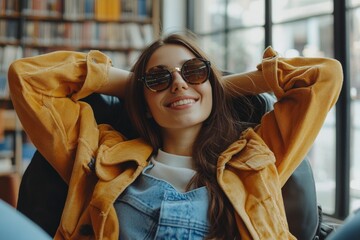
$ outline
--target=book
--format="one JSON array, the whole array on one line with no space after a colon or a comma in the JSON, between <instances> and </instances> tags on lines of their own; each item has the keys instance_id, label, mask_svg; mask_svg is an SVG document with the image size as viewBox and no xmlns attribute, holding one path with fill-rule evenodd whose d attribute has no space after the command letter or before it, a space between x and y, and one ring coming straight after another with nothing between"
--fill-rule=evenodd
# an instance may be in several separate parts
<instances>
[{"instance_id":1,"label":"book","mask_svg":"<svg viewBox=\"0 0 360 240\"><path fill-rule=\"evenodd\" d=\"M13 61L17 59L22 57L22 48L19 46L9 45L5 45L0 52L1 53L0 58L0 67L1 65L0 72L0 97L4 98L8 98L9 96L9 91L7 81L7 72L10 65Z\"/></svg>"},{"instance_id":2,"label":"book","mask_svg":"<svg viewBox=\"0 0 360 240\"><path fill-rule=\"evenodd\" d=\"M126 36L128 37L128 41L130 44L130 46L129 47L137 49L140 49L144 47L145 45L144 41L139 24L133 23L127 23L126 25L125 23L126 29Z\"/></svg>"},{"instance_id":3,"label":"book","mask_svg":"<svg viewBox=\"0 0 360 240\"><path fill-rule=\"evenodd\" d=\"M120 19L121 11L120 1L118 0L95 0L95 19L99 20L100 21L116 21Z\"/></svg>"}]
</instances>

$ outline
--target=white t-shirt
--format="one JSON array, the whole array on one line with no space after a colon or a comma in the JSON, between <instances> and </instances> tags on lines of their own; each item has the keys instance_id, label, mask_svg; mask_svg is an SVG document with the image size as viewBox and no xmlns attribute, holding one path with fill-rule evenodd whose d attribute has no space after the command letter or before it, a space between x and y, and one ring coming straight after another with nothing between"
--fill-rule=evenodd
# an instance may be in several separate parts
<instances>
[{"instance_id":1,"label":"white t-shirt","mask_svg":"<svg viewBox=\"0 0 360 240\"><path fill-rule=\"evenodd\" d=\"M156 156L151 157L151 161L154 166L146 172L149 174L159 179L165 180L173 186L174 186L177 191L182 192L186 192L186 187L191 179L196 173L192 158L188 156L183 156L167 153L161 150L159 150Z\"/></svg>"}]
</instances>

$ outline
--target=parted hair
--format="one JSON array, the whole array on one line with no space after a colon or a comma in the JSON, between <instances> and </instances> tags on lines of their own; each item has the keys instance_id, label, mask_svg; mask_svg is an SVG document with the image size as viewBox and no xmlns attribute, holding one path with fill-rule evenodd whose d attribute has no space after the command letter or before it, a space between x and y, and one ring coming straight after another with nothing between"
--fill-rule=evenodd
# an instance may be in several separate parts
<instances>
[{"instance_id":1,"label":"parted hair","mask_svg":"<svg viewBox=\"0 0 360 240\"><path fill-rule=\"evenodd\" d=\"M229 145L239 138L239 134L245 127L238 118L231 103L231 97L227 95L221 80L221 74L212 63L209 78L212 88L213 103L212 110L209 116L203 124L200 132L197 137L193 146L193 158L197 172L187 187L196 187L206 186L210 197L210 201L208 214L211 226L207 239L238 239L238 233L234 210L227 197L219 185L217 179L217 162L220 155ZM155 155L158 149L162 147L162 141L160 131L160 127L153 119L146 116L147 108L144 95L144 84L139 80L145 73L146 66L152 54L159 48L167 44L175 44L187 48L197 57L209 59L200 49L192 38L188 36L179 34L171 34L157 40L144 50L131 70L132 75L128 85L125 101L126 106L130 119L139 135L152 145Z\"/></svg>"}]
</instances>

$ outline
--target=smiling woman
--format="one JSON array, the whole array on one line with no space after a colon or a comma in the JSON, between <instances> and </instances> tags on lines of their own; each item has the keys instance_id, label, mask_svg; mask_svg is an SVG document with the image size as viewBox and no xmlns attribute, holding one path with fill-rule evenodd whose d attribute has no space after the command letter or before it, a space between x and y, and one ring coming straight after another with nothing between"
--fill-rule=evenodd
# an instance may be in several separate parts
<instances>
[{"instance_id":1,"label":"smiling woman","mask_svg":"<svg viewBox=\"0 0 360 240\"><path fill-rule=\"evenodd\" d=\"M162 135L163 149L167 152L179 155L192 155L192 147L204 121L209 117L212 107L212 88L207 76L210 74L204 74L203 78L198 77L197 70L189 73L184 71L190 71L185 68L190 62L195 62L196 56L189 50L185 47L173 44L169 44L158 48L152 55L148 62L146 71L153 69L153 66L168 66L175 67L183 65L181 72L173 71L169 80L169 91L154 92L144 87L144 96L150 113L156 122L162 129ZM170 136L177 136L176 139L182 139L179 146L177 142L173 142L176 138ZM191 78L200 79L199 83L190 81ZM199 62L204 64L196 66L202 71L205 63ZM205 73L208 73L210 70L206 65ZM167 54L172 57L164 58ZM183 77L185 74L186 78Z\"/></svg>"},{"instance_id":2,"label":"smiling woman","mask_svg":"<svg viewBox=\"0 0 360 240\"><path fill-rule=\"evenodd\" d=\"M98 51L91 51L87 54L75 52L57 52L19 60L13 63L9 70L10 88L14 106L25 129L40 152L55 169L69 186L68 195L59 227L55 235L57 239L90 237L96 239L181 239L294 239L288 228L281 192L281 188L309 150L329 110L336 102L341 86L342 74L340 64L335 60L323 58L281 58L270 48L266 49L262 60L256 71L221 77L219 72L192 40L185 36L173 34L156 41L143 51L130 73L112 66L110 58ZM117 96L124 99L130 119L140 138L128 139L108 125L96 123L92 110L82 99L94 92ZM258 126L250 128L246 120L239 118L232 104L233 96L238 98L245 94L255 94L272 90L278 99L273 111L265 115Z\"/></svg>"}]
</instances>

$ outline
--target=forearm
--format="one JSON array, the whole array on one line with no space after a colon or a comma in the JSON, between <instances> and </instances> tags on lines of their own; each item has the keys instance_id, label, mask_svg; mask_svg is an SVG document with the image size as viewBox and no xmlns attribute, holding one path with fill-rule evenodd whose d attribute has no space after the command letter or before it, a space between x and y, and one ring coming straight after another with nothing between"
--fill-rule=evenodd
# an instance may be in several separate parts
<instances>
[{"instance_id":1,"label":"forearm","mask_svg":"<svg viewBox=\"0 0 360 240\"><path fill-rule=\"evenodd\" d=\"M244 73L233 74L225 76L222 79L227 92L233 96L246 95L254 95L265 92L269 92L272 90L264 79L262 71L256 70L258 71L255 71Z\"/></svg>"},{"instance_id":2,"label":"forearm","mask_svg":"<svg viewBox=\"0 0 360 240\"><path fill-rule=\"evenodd\" d=\"M276 164L282 186L294 170L303 159L311 147L326 118L328 112L335 104L340 92L342 84L342 68L340 63L334 59L322 58L280 58L270 47L265 51L263 62L258 67L263 73L265 80L271 87L278 101L274 105L274 110L265 115L256 131L275 155L276 159Z\"/></svg>"},{"instance_id":3,"label":"forearm","mask_svg":"<svg viewBox=\"0 0 360 240\"><path fill-rule=\"evenodd\" d=\"M126 85L130 78L130 72L128 71L113 67L108 68L108 82L100 87L100 88L95 91L102 94L116 96L120 98L124 98L125 94Z\"/></svg>"}]
</instances>

